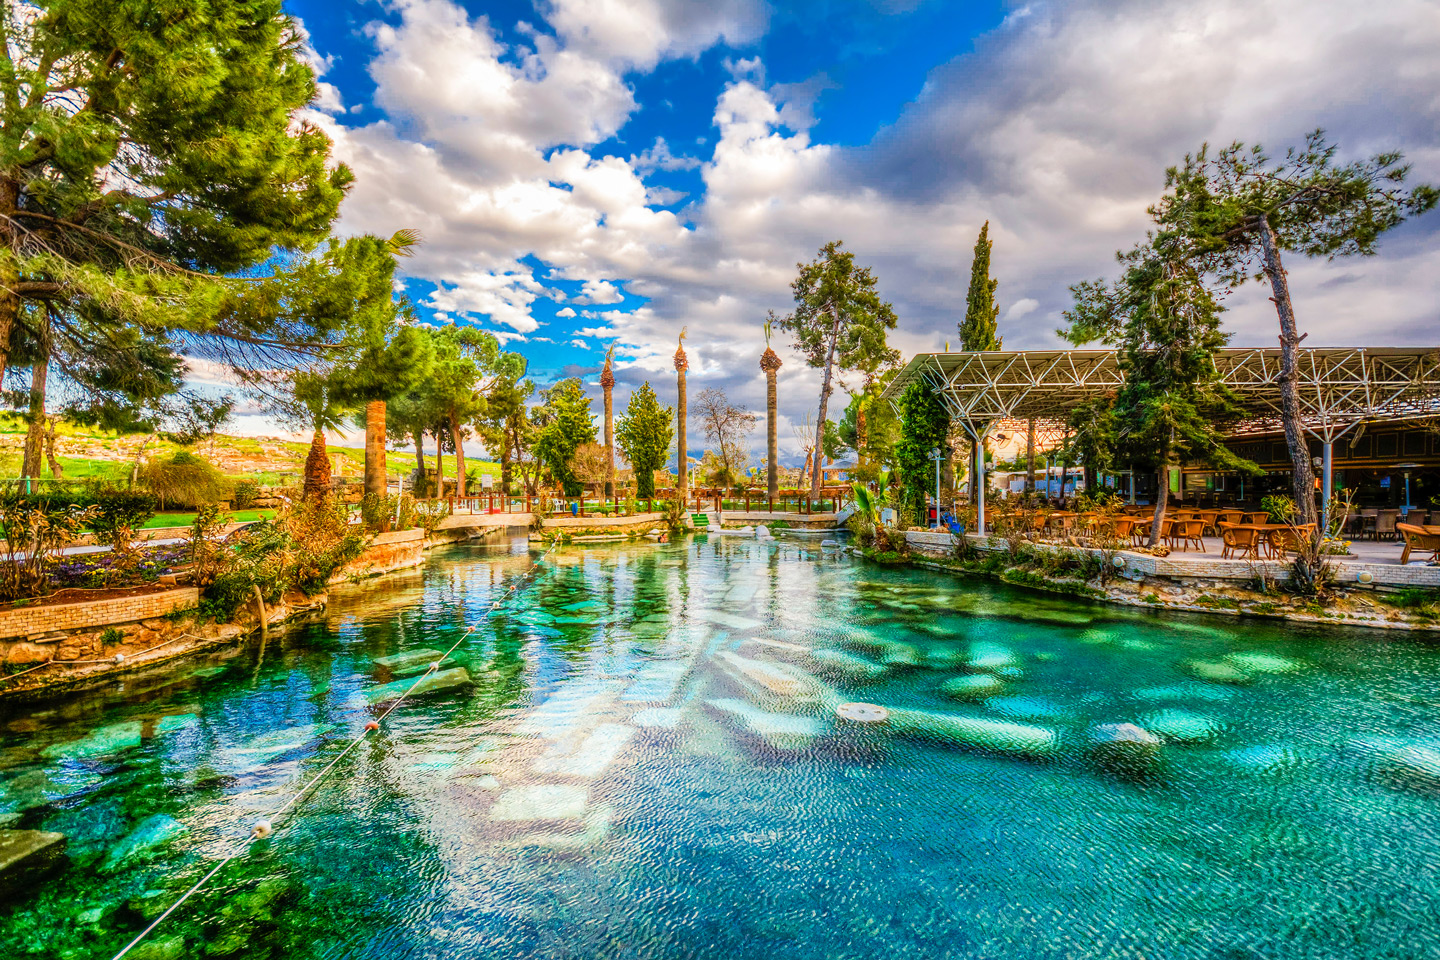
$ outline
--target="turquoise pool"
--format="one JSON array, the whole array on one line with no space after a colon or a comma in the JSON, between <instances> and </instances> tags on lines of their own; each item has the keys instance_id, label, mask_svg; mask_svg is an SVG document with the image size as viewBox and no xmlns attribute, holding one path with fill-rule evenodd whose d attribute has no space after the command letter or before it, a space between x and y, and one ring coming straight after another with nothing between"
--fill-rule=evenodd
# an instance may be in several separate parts
<instances>
[{"instance_id":1,"label":"turquoise pool","mask_svg":"<svg viewBox=\"0 0 1440 960\"><path fill-rule=\"evenodd\" d=\"M457 650L440 674L459 684L410 700L300 808L172 917L131 957L521 958L1434 958L1440 949L1440 651L1425 637L1125 611L828 556L814 544L714 536L665 546L569 548ZM416 573L337 597L323 621L294 630L259 656L255 647L45 707L0 713L0 825L66 833L71 863L41 886L10 894L0 911L0 955L107 959L362 729L430 650L445 650L533 560L520 541L504 548L447 547ZM837 719L836 707L857 701L887 708L879 723Z\"/></svg>"}]
</instances>

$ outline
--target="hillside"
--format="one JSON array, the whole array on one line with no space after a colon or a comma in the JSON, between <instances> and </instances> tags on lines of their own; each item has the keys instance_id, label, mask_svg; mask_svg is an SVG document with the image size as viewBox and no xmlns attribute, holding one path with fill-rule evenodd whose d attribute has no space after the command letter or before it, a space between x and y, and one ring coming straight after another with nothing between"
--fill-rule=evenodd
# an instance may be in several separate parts
<instances>
[{"instance_id":1,"label":"hillside","mask_svg":"<svg viewBox=\"0 0 1440 960\"><path fill-rule=\"evenodd\" d=\"M145 435L122 435L61 422L57 429L56 452L67 480L95 477L123 478L128 476L132 465L143 444L144 458L173 453L179 446L156 438L148 441ZM263 485L282 485L299 479L309 444L273 437L243 437L220 434L190 449L213 463L223 472L236 478L251 478ZM0 414L0 479L19 476L26 425L17 416ZM364 448L332 446L328 448L335 478L358 479L363 475ZM390 450L387 459L387 471L392 478L408 475L415 465L413 450ZM499 475L499 465L467 457L467 473ZM454 472L453 456L447 456L447 474ZM433 470L434 456L427 457L427 465Z\"/></svg>"}]
</instances>

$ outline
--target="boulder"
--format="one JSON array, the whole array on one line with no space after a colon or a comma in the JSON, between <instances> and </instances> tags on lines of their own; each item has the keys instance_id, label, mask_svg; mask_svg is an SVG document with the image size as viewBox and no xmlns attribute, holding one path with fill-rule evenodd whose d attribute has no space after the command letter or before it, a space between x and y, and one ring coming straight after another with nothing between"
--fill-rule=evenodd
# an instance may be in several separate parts
<instances>
[{"instance_id":1,"label":"boulder","mask_svg":"<svg viewBox=\"0 0 1440 960\"><path fill-rule=\"evenodd\" d=\"M66 845L66 837L60 833L41 831L0 829L0 892L8 896L33 887L34 881L61 865Z\"/></svg>"}]
</instances>

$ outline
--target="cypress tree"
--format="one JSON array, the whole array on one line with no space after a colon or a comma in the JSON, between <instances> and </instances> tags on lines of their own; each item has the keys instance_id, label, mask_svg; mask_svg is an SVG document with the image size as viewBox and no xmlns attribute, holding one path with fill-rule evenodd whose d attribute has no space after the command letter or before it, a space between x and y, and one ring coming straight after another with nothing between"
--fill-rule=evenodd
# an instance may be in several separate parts
<instances>
[{"instance_id":1,"label":"cypress tree","mask_svg":"<svg viewBox=\"0 0 1440 960\"><path fill-rule=\"evenodd\" d=\"M961 348L966 351L999 350L1003 344L997 334L998 307L995 296L998 281L989 277L992 242L988 238L988 219L979 233L975 246L965 317L959 325Z\"/></svg>"}]
</instances>

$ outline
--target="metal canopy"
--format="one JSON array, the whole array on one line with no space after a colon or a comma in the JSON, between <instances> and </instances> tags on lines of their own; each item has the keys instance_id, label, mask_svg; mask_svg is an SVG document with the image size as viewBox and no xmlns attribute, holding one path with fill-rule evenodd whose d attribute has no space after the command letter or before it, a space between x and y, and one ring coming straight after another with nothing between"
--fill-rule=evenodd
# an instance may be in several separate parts
<instances>
[{"instance_id":1,"label":"metal canopy","mask_svg":"<svg viewBox=\"0 0 1440 960\"><path fill-rule=\"evenodd\" d=\"M1060 422L1079 404L1114 391L1124 382L1115 350L1055 350L933 353L915 355L882 394L894 404L910 383L920 379L937 390L948 411L973 436L981 436L995 421L1035 419L1044 422ZM1299 389L1306 430L1329 443L1362 421L1406 419L1440 413L1440 347L1318 347L1299 350ZM1230 430L1236 434L1276 431L1280 421L1280 348L1223 348L1214 358L1221 380L1236 393L1246 416Z\"/></svg>"}]
</instances>

